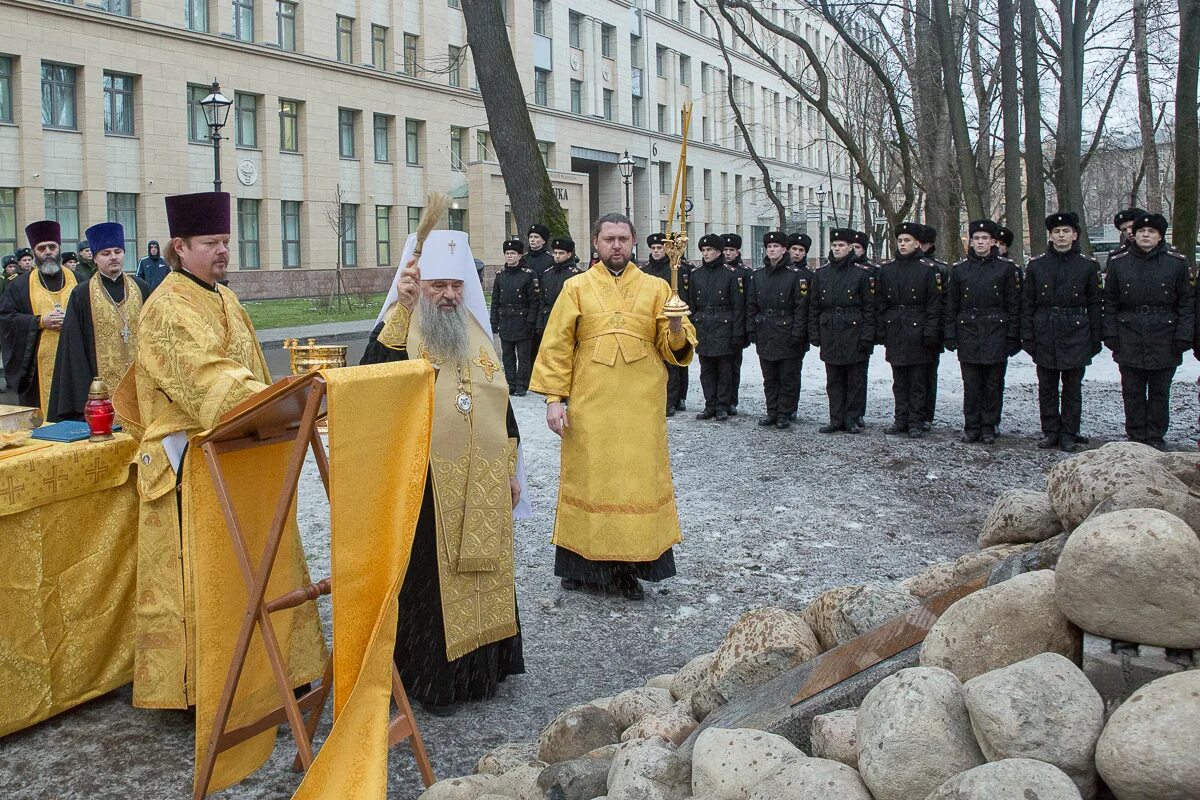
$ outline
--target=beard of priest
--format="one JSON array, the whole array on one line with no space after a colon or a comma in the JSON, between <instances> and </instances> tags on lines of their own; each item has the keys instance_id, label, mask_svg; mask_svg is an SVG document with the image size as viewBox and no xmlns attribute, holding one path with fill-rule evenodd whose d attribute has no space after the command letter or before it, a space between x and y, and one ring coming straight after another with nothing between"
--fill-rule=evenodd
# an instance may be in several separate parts
<instances>
[{"instance_id":1,"label":"beard of priest","mask_svg":"<svg viewBox=\"0 0 1200 800\"><path fill-rule=\"evenodd\" d=\"M586 272L567 281L549 317L529 388L546 396L548 427L562 437L560 485L553 540L556 547L555 572L567 590L587 588L619 592L636 601L645 597L638 579L656 581L675 575L672 546L682 541L674 496L665 419L668 366L684 367L691 361L696 343L695 328L684 318L669 319L662 311L672 292L666 280L646 274L628 259L636 235L630 220L621 214L601 216L593 231L593 244L602 259Z\"/></svg>"},{"instance_id":2,"label":"beard of priest","mask_svg":"<svg viewBox=\"0 0 1200 800\"><path fill-rule=\"evenodd\" d=\"M456 704L492 697L506 676L524 673L523 649L516 609L513 557L513 509L520 493L515 477L519 434L508 396L508 388L492 343L483 326L488 315L465 233L433 230L425 242L418 269L401 269L396 286L399 301L387 309L371 334L362 365L426 357L437 370L429 472L407 571L401 588L394 659L407 692L433 714L448 714ZM401 264L407 264L416 239L411 237Z\"/></svg>"}]
</instances>

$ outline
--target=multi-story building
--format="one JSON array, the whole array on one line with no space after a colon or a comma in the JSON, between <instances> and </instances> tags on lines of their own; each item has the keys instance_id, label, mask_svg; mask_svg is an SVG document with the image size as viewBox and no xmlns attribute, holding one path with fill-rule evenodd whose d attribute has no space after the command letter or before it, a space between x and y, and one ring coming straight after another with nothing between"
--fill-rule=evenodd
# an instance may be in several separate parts
<instances>
[{"instance_id":1,"label":"multi-story building","mask_svg":"<svg viewBox=\"0 0 1200 800\"><path fill-rule=\"evenodd\" d=\"M167 239L163 196L212 187L214 151L200 102L215 79L234 102L219 152L223 188L235 196L233 286L251 298L327 292L339 253L355 288L384 287L430 192L447 192L453 200L446 225L469 232L476 257L498 264L500 243L515 227L491 140L458 0L67 0L2 0L0 22L7 34L0 43L0 252L18 245L24 224L44 216L58 219L69 241L94 222L110 218L125 224L131 269L149 239ZM544 160L582 251L591 219L627 205L641 234L663 227L680 149L681 108L687 99L695 102L688 152L689 233L737 231L750 242L778 222L729 109L726 65L711 21L688 0L640 4L614 0L505 0L508 31ZM831 146L820 116L794 98L786 83L743 48L731 48L735 95L789 216L818 235L817 210L844 207L848 191L845 156ZM786 20L830 53L839 49L818 16L797 5ZM626 151L636 164L627 187L617 164ZM349 221L341 238L335 226L338 218Z\"/></svg>"}]
</instances>

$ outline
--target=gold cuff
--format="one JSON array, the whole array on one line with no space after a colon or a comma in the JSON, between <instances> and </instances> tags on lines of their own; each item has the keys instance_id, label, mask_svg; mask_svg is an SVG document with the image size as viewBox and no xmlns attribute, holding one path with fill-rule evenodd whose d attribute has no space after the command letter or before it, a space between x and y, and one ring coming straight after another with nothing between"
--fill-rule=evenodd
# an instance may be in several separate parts
<instances>
[{"instance_id":1,"label":"gold cuff","mask_svg":"<svg viewBox=\"0 0 1200 800\"><path fill-rule=\"evenodd\" d=\"M384 325L378 337L378 342L386 347L396 350L405 350L411 318L411 314L403 304L398 302L387 312Z\"/></svg>"},{"instance_id":2,"label":"gold cuff","mask_svg":"<svg viewBox=\"0 0 1200 800\"><path fill-rule=\"evenodd\" d=\"M510 478L516 477L517 471L518 440L511 438L507 441L508 461L508 473Z\"/></svg>"}]
</instances>

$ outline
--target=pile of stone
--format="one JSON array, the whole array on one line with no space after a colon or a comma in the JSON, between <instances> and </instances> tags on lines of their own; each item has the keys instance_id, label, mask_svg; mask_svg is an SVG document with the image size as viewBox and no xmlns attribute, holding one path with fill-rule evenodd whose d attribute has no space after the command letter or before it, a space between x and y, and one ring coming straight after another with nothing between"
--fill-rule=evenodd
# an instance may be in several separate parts
<instances>
[{"instance_id":1,"label":"pile of stone","mask_svg":"<svg viewBox=\"0 0 1200 800\"><path fill-rule=\"evenodd\" d=\"M653 677L645 685L568 709L549 725L536 743L505 745L483 756L473 775L438 782L420 800L816 800L1060 800L1114 797L1120 800L1194 800L1200 797L1200 674L1193 651L1200 647L1200 508L1196 457L1112 443L1057 464L1047 476L1047 492L1013 490L999 497L979 533L980 551L927 569L895 586L866 585L831 588L802 609L760 608L745 613L714 651L696 657L675 674ZM953 603L933 625L922 643L794 707L790 698L827 653L987 570L990 585ZM1084 635L1168 649L1174 667L1121 697L1104 696L1081 667Z\"/></svg>"}]
</instances>

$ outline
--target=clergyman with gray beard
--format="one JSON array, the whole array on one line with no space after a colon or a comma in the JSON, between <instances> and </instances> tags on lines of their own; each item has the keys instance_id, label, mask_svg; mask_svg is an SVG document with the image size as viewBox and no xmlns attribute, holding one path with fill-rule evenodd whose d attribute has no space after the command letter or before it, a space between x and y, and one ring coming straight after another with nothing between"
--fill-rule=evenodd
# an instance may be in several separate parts
<instances>
[{"instance_id":1,"label":"clergyman with gray beard","mask_svg":"<svg viewBox=\"0 0 1200 800\"><path fill-rule=\"evenodd\" d=\"M61 229L58 221L44 220L29 224L25 231L37 267L13 280L0 298L0 345L3 351L3 367L8 386L18 394L18 401L22 406L37 407L46 415L58 341L70 293L77 284L75 276L60 266Z\"/></svg>"}]
</instances>

